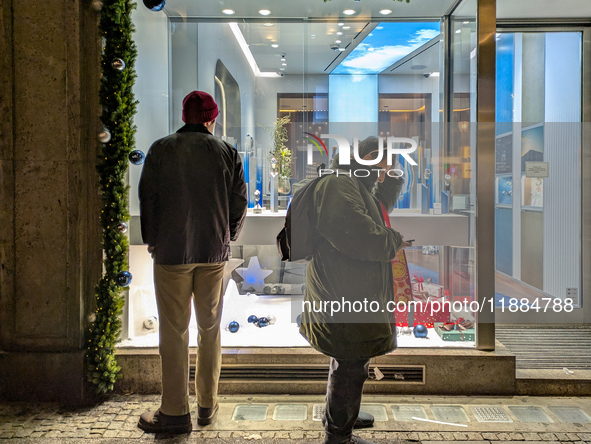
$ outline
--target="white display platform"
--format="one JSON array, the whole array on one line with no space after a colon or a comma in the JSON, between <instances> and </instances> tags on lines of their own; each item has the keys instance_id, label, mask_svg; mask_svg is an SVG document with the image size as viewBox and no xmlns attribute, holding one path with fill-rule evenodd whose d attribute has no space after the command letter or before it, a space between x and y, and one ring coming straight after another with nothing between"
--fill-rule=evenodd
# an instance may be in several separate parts
<instances>
[{"instance_id":1,"label":"white display platform","mask_svg":"<svg viewBox=\"0 0 591 444\"><path fill-rule=\"evenodd\" d=\"M390 215L391 226L398 231L407 239L415 239L414 246L432 245L443 246L469 246L469 216L454 214L437 215L416 213L405 210L394 210ZM284 226L286 210L280 210L277 214L265 209L261 214L248 213L240 235L234 245L276 245L276 236Z\"/></svg>"},{"instance_id":2,"label":"white display platform","mask_svg":"<svg viewBox=\"0 0 591 444\"><path fill-rule=\"evenodd\" d=\"M292 296L240 295L235 283L231 278L225 290L221 340L224 347L309 347L308 343L300 334L297 324L292 322L292 301L302 301L303 295ZM149 330L144 327L143 322L149 316L158 317L153 282L153 262L145 246L130 246L130 271L134 277L129 288L128 311L129 333L127 338L117 345L122 348L149 347L157 347L159 343L157 324L155 329ZM443 341L433 329L429 329L428 339L419 339L411 335L398 335L398 346L402 348L407 347L417 347L474 348L474 342L455 342ZM274 315L276 319L275 324L260 328L246 322L250 314L259 317ZM195 315L192 309L189 331L190 347L197 347L197 328ZM224 329L233 319L240 324L240 329L235 334ZM230 271L240 265L242 260L235 259L226 265ZM296 303L295 311L299 309Z\"/></svg>"}]
</instances>

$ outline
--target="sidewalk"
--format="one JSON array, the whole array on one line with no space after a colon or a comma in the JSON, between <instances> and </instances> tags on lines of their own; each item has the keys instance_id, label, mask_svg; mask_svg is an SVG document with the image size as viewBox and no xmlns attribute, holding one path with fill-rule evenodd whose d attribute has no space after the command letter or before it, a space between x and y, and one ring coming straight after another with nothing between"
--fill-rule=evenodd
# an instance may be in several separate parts
<instances>
[{"instance_id":1,"label":"sidewalk","mask_svg":"<svg viewBox=\"0 0 591 444\"><path fill-rule=\"evenodd\" d=\"M216 422L206 427L197 426L193 411L194 427L193 433L174 437L146 434L136 427L139 415L145 411L157 409L160 396L132 396L117 396L98 406L69 410L53 404L0 403L0 442L39 443L86 443L90 440L102 443L132 442L137 443L160 441L175 443L274 443L322 443L323 430L320 420L323 396L222 396ZM483 397L373 396L365 396L362 409L375 415L375 427L355 433L377 443L418 442L429 444L442 444L449 441L459 444L510 442L524 444L549 443L591 443L591 398ZM413 420L416 416L446 422L453 425Z\"/></svg>"}]
</instances>

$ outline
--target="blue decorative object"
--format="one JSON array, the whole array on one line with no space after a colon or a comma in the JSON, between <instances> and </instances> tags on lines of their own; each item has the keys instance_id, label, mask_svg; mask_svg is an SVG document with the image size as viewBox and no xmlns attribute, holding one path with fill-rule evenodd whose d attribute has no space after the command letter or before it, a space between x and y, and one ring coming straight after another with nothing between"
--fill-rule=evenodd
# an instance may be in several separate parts
<instances>
[{"instance_id":1,"label":"blue decorative object","mask_svg":"<svg viewBox=\"0 0 591 444\"><path fill-rule=\"evenodd\" d=\"M162 0L143 0L144 5L149 9L152 11L156 12L160 11L165 7L166 3L166 1Z\"/></svg>"},{"instance_id":2,"label":"blue decorative object","mask_svg":"<svg viewBox=\"0 0 591 444\"><path fill-rule=\"evenodd\" d=\"M140 165L144 163L146 155L140 150L134 150L132 151L131 151L128 157L130 162L134 165Z\"/></svg>"},{"instance_id":3,"label":"blue decorative object","mask_svg":"<svg viewBox=\"0 0 591 444\"><path fill-rule=\"evenodd\" d=\"M258 321L258 317L254 315L250 315L248 318L248 323L253 323L253 324L257 322Z\"/></svg>"},{"instance_id":4,"label":"blue decorative object","mask_svg":"<svg viewBox=\"0 0 591 444\"><path fill-rule=\"evenodd\" d=\"M298 328L301 325L302 315L303 314L301 314L297 316L296 321Z\"/></svg>"},{"instance_id":5,"label":"blue decorative object","mask_svg":"<svg viewBox=\"0 0 591 444\"><path fill-rule=\"evenodd\" d=\"M428 330L426 326L422 324L419 324L414 327L413 332L413 333L416 338L426 338L428 334Z\"/></svg>"},{"instance_id":6,"label":"blue decorative object","mask_svg":"<svg viewBox=\"0 0 591 444\"><path fill-rule=\"evenodd\" d=\"M269 321L266 317L262 317L258 319L258 321L254 324L256 325L260 328L265 327L269 325Z\"/></svg>"},{"instance_id":7,"label":"blue decorative object","mask_svg":"<svg viewBox=\"0 0 591 444\"><path fill-rule=\"evenodd\" d=\"M116 279L119 286L124 287L126 287L130 285L132 280L132 276L130 272L128 271L123 271L118 274Z\"/></svg>"},{"instance_id":8,"label":"blue decorative object","mask_svg":"<svg viewBox=\"0 0 591 444\"><path fill-rule=\"evenodd\" d=\"M236 333L238 331L240 327L239 323L235 321L231 321L228 325L227 329L232 333Z\"/></svg>"}]
</instances>

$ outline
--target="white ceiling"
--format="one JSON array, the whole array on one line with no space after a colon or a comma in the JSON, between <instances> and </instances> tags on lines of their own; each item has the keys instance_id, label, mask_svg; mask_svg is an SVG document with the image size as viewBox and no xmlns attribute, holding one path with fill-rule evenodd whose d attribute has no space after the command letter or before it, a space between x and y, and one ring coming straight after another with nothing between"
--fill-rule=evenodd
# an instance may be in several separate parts
<instances>
[{"instance_id":1,"label":"white ceiling","mask_svg":"<svg viewBox=\"0 0 591 444\"><path fill-rule=\"evenodd\" d=\"M322 0L184 0L167 0L165 9L166 14L184 17L213 18L226 18L230 17L221 13L222 9L233 9L236 13L232 18L264 18L257 12L261 9L267 9L272 12L267 18L271 19L284 18L314 18L331 19L348 18L342 13L346 9L354 9L357 13L353 17L368 19L372 17L385 17L378 13L383 9L389 9L394 12L388 17L395 19L440 17L445 13L454 0L413 0L409 3L392 0L364 0L360 1L348 0L334 0L326 2Z\"/></svg>"},{"instance_id":2,"label":"white ceiling","mask_svg":"<svg viewBox=\"0 0 591 444\"><path fill-rule=\"evenodd\" d=\"M239 24L240 29L261 71L282 72L286 74L328 74L343 60L353 47L357 45L373 28L378 23L358 22L347 22L344 29L336 23L317 22L311 23L279 23L268 22L268 26L261 22ZM341 40L340 46L344 48L350 45L347 51L336 51L330 48L337 39ZM281 61L282 55L285 55L286 61ZM338 37L335 32L343 32ZM273 44L280 45L274 49ZM287 67L281 64L287 62Z\"/></svg>"},{"instance_id":3,"label":"white ceiling","mask_svg":"<svg viewBox=\"0 0 591 444\"><path fill-rule=\"evenodd\" d=\"M185 18L192 17L198 20L220 20L237 22L261 71L289 74L328 74L351 52L380 21L391 20L436 19L445 14L454 0L413 0L409 3L392 0L334 0L326 2L319 0L167 0L165 11L168 15ZM591 18L591 0L497 0L497 15L498 19L573 18ZM421 74L439 70L439 44L426 49L427 44L399 63L393 72L390 67L384 73L399 74ZM346 51L334 51L329 47L339 38L343 47L347 47ZM358 12L352 16L345 16L342 11L346 9L353 9ZM230 16L221 13L222 9L233 9L237 14ZM257 12L263 8L271 10L271 14L265 17ZM391 9L394 13L385 16L378 13L383 9ZM345 31L338 26L339 21L351 28ZM286 55L287 66L282 66L281 55ZM425 69L411 69L417 65L425 65ZM334 34L338 31L344 32L341 37ZM271 44L278 44L276 49Z\"/></svg>"},{"instance_id":4,"label":"white ceiling","mask_svg":"<svg viewBox=\"0 0 591 444\"><path fill-rule=\"evenodd\" d=\"M353 17L366 19L382 17L378 12L383 9L390 9L394 12L387 17L393 19L418 18L437 18L444 15L454 0L412 0L408 3L391 0L334 0L326 2L317 0L167 0L165 11L168 15L203 18L229 18L221 13L222 9L232 9L236 11L234 18L263 18L257 11L264 8L272 11L268 19L287 18L316 18L331 19L348 18L341 11L350 8L358 11ZM591 18L591 0L497 0L497 19L567 18Z\"/></svg>"}]
</instances>

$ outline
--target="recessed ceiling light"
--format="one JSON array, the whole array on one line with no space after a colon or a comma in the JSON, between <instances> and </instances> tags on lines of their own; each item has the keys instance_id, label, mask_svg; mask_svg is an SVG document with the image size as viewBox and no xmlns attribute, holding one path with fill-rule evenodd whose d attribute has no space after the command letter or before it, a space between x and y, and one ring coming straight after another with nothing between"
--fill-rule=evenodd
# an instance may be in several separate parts
<instances>
[{"instance_id":1,"label":"recessed ceiling light","mask_svg":"<svg viewBox=\"0 0 591 444\"><path fill-rule=\"evenodd\" d=\"M440 72L433 72L432 71L431 76L435 77L439 77L440 76Z\"/></svg>"},{"instance_id":2,"label":"recessed ceiling light","mask_svg":"<svg viewBox=\"0 0 591 444\"><path fill-rule=\"evenodd\" d=\"M350 29L350 26L345 26L344 25L343 30L347 30Z\"/></svg>"},{"instance_id":3,"label":"recessed ceiling light","mask_svg":"<svg viewBox=\"0 0 591 444\"><path fill-rule=\"evenodd\" d=\"M258 13L264 16L267 16L271 14L271 11L266 9L262 9L258 11Z\"/></svg>"},{"instance_id":4,"label":"recessed ceiling light","mask_svg":"<svg viewBox=\"0 0 591 444\"><path fill-rule=\"evenodd\" d=\"M343 14L348 15L352 15L356 14L356 11L352 9L347 9L343 11Z\"/></svg>"},{"instance_id":5,"label":"recessed ceiling light","mask_svg":"<svg viewBox=\"0 0 591 444\"><path fill-rule=\"evenodd\" d=\"M467 21L464 21L463 24L468 24L471 22Z\"/></svg>"},{"instance_id":6,"label":"recessed ceiling light","mask_svg":"<svg viewBox=\"0 0 591 444\"><path fill-rule=\"evenodd\" d=\"M231 15L235 14L235 11L231 9L226 9L222 10L222 13L227 15Z\"/></svg>"},{"instance_id":7,"label":"recessed ceiling light","mask_svg":"<svg viewBox=\"0 0 591 444\"><path fill-rule=\"evenodd\" d=\"M339 51L344 51L347 49L345 48L341 47L340 46Z\"/></svg>"},{"instance_id":8,"label":"recessed ceiling light","mask_svg":"<svg viewBox=\"0 0 591 444\"><path fill-rule=\"evenodd\" d=\"M457 29L455 33L458 34L462 32L461 28L460 30L459 28L458 31Z\"/></svg>"},{"instance_id":9,"label":"recessed ceiling light","mask_svg":"<svg viewBox=\"0 0 591 444\"><path fill-rule=\"evenodd\" d=\"M278 48L279 45L277 44L272 44L271 46L274 48Z\"/></svg>"},{"instance_id":10,"label":"recessed ceiling light","mask_svg":"<svg viewBox=\"0 0 591 444\"><path fill-rule=\"evenodd\" d=\"M338 26L344 26L344 23L338 23Z\"/></svg>"},{"instance_id":11,"label":"recessed ceiling light","mask_svg":"<svg viewBox=\"0 0 591 444\"><path fill-rule=\"evenodd\" d=\"M287 66L287 63L282 63L282 66Z\"/></svg>"},{"instance_id":12,"label":"recessed ceiling light","mask_svg":"<svg viewBox=\"0 0 591 444\"><path fill-rule=\"evenodd\" d=\"M341 42L341 40L335 40L335 43L340 44Z\"/></svg>"},{"instance_id":13,"label":"recessed ceiling light","mask_svg":"<svg viewBox=\"0 0 591 444\"><path fill-rule=\"evenodd\" d=\"M265 23L264 26L270 27L274 25L273 23Z\"/></svg>"},{"instance_id":14,"label":"recessed ceiling light","mask_svg":"<svg viewBox=\"0 0 591 444\"><path fill-rule=\"evenodd\" d=\"M383 9L379 11L380 14L385 15L391 14L393 11L389 9Z\"/></svg>"},{"instance_id":15,"label":"recessed ceiling light","mask_svg":"<svg viewBox=\"0 0 591 444\"><path fill-rule=\"evenodd\" d=\"M281 61L286 61L286 59L287 58L283 57L282 56Z\"/></svg>"},{"instance_id":16,"label":"recessed ceiling light","mask_svg":"<svg viewBox=\"0 0 591 444\"><path fill-rule=\"evenodd\" d=\"M343 33L339 31L340 32L336 32L336 35L342 35Z\"/></svg>"}]
</instances>

